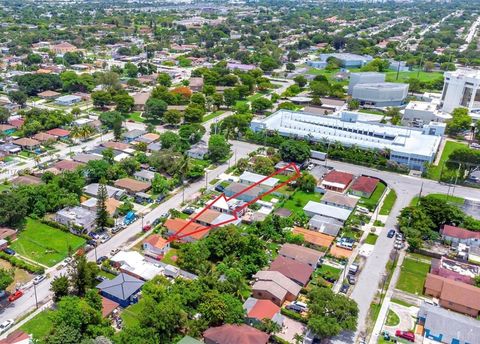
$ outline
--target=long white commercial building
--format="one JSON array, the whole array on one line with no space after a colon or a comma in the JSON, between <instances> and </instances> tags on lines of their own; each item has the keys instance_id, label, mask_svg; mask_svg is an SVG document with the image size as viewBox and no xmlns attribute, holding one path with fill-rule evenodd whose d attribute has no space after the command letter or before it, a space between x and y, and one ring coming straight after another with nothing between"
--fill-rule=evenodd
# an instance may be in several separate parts
<instances>
[{"instance_id":1,"label":"long white commercial building","mask_svg":"<svg viewBox=\"0 0 480 344\"><path fill-rule=\"evenodd\" d=\"M372 120L371 116L356 112L345 111L329 116L321 116L309 113L284 110L280 110L263 119L251 121L251 129L256 132L267 130L276 131L283 136L299 138L321 142L339 142L346 146L357 146L364 149L388 149L390 153L390 160L407 166L412 169L423 170L425 163L433 162L445 130L445 124L433 122L420 128L405 127L382 124Z\"/></svg>"}]
</instances>

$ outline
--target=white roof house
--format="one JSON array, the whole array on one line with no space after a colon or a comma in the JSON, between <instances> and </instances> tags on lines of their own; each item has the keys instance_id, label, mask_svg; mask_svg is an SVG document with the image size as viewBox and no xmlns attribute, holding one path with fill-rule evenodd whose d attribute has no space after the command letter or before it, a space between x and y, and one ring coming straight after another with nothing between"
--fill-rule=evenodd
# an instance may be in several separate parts
<instances>
[{"instance_id":1,"label":"white roof house","mask_svg":"<svg viewBox=\"0 0 480 344\"><path fill-rule=\"evenodd\" d=\"M143 255L138 252L134 251L120 251L109 260L119 265L121 270L126 273L147 281L152 279L156 276L164 273L164 268L159 265L154 264L146 260Z\"/></svg>"},{"instance_id":2,"label":"white roof house","mask_svg":"<svg viewBox=\"0 0 480 344\"><path fill-rule=\"evenodd\" d=\"M271 178L265 179L268 177L263 175L246 171L240 175L239 180L241 183L246 184L251 184L258 183L261 185L269 187L274 187L279 181L279 180L275 178Z\"/></svg>"},{"instance_id":3,"label":"white roof house","mask_svg":"<svg viewBox=\"0 0 480 344\"><path fill-rule=\"evenodd\" d=\"M310 218L316 215L332 218L345 222L353 211L350 209L341 208L331 205L325 204L312 201L309 201L303 209Z\"/></svg>"}]
</instances>

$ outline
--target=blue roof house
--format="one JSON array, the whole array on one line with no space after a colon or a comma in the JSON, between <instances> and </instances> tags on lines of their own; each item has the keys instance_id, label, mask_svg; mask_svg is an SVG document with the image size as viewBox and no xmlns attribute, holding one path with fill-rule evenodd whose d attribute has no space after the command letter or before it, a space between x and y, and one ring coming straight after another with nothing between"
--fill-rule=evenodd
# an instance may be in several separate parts
<instances>
[{"instance_id":1,"label":"blue roof house","mask_svg":"<svg viewBox=\"0 0 480 344\"><path fill-rule=\"evenodd\" d=\"M100 283L97 287L100 291L101 295L108 299L118 303L121 306L125 308L131 304L137 303L138 300L137 295L141 289L144 283L144 281L124 273L121 273L112 280L106 280Z\"/></svg>"}]
</instances>

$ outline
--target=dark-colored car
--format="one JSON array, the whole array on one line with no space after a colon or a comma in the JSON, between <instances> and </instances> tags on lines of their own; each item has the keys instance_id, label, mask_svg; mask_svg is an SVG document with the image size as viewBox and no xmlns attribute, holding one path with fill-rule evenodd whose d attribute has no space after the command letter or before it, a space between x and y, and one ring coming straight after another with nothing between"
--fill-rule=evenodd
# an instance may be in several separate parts
<instances>
[{"instance_id":1,"label":"dark-colored car","mask_svg":"<svg viewBox=\"0 0 480 344\"><path fill-rule=\"evenodd\" d=\"M224 188L225 189L222 185L218 185L215 187L215 191L222 192L224 192Z\"/></svg>"},{"instance_id":2,"label":"dark-colored car","mask_svg":"<svg viewBox=\"0 0 480 344\"><path fill-rule=\"evenodd\" d=\"M97 246L97 244L96 240L89 240L88 239L87 244L93 246Z\"/></svg>"},{"instance_id":3,"label":"dark-colored car","mask_svg":"<svg viewBox=\"0 0 480 344\"><path fill-rule=\"evenodd\" d=\"M16 253L13 249L9 248L6 248L2 251L9 255L13 255L12 256L16 254Z\"/></svg>"},{"instance_id":4,"label":"dark-colored car","mask_svg":"<svg viewBox=\"0 0 480 344\"><path fill-rule=\"evenodd\" d=\"M106 260L109 258L106 256L102 256L98 258L96 262L97 264L101 264Z\"/></svg>"},{"instance_id":5,"label":"dark-colored car","mask_svg":"<svg viewBox=\"0 0 480 344\"><path fill-rule=\"evenodd\" d=\"M190 208L186 208L181 211L185 214L190 215L194 213L194 209Z\"/></svg>"},{"instance_id":6,"label":"dark-colored car","mask_svg":"<svg viewBox=\"0 0 480 344\"><path fill-rule=\"evenodd\" d=\"M154 227L157 226L160 222L161 221L161 217L160 217L156 219L152 222L152 226Z\"/></svg>"},{"instance_id":7,"label":"dark-colored car","mask_svg":"<svg viewBox=\"0 0 480 344\"><path fill-rule=\"evenodd\" d=\"M99 275L95 278L96 280L96 281L100 282L100 283L107 279L106 277Z\"/></svg>"},{"instance_id":8,"label":"dark-colored car","mask_svg":"<svg viewBox=\"0 0 480 344\"><path fill-rule=\"evenodd\" d=\"M389 230L389 231L387 235L388 238L393 238L395 235L396 231L393 229Z\"/></svg>"},{"instance_id":9,"label":"dark-colored car","mask_svg":"<svg viewBox=\"0 0 480 344\"><path fill-rule=\"evenodd\" d=\"M348 291L350 287L348 284L343 284L340 289L340 293L346 294Z\"/></svg>"}]
</instances>

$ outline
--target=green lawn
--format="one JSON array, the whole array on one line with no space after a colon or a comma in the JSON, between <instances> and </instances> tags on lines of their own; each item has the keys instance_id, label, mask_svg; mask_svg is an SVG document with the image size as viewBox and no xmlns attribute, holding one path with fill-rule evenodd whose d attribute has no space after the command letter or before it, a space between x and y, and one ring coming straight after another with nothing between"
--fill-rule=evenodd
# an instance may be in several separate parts
<instances>
[{"instance_id":1,"label":"green lawn","mask_svg":"<svg viewBox=\"0 0 480 344\"><path fill-rule=\"evenodd\" d=\"M423 289L426 277L430 269L430 264L424 262L409 258L405 258L405 259L401 268L401 272L399 278L396 288L413 294L419 295L423 294Z\"/></svg>"},{"instance_id":2,"label":"green lawn","mask_svg":"<svg viewBox=\"0 0 480 344\"><path fill-rule=\"evenodd\" d=\"M442 171L442 167L448 159L448 158L453 151L460 148L466 148L467 146L466 144L452 141L447 141L442 152L440 160L437 166L430 166L427 172L427 177L430 179L436 180L440 180L441 175ZM443 168L447 169L446 168L445 165Z\"/></svg>"},{"instance_id":3,"label":"green lawn","mask_svg":"<svg viewBox=\"0 0 480 344\"><path fill-rule=\"evenodd\" d=\"M369 233L366 238L364 243L368 244L375 245L376 242L378 238L378 235L371 233Z\"/></svg>"},{"instance_id":4,"label":"green lawn","mask_svg":"<svg viewBox=\"0 0 480 344\"><path fill-rule=\"evenodd\" d=\"M398 315L396 313L389 309L387 314L387 318L385 324L387 326L396 326L400 323L400 319Z\"/></svg>"},{"instance_id":5,"label":"green lawn","mask_svg":"<svg viewBox=\"0 0 480 344\"><path fill-rule=\"evenodd\" d=\"M134 325L139 324L138 316L142 311L143 309L142 302L126 307L121 314L121 317L124 323L124 326L128 327Z\"/></svg>"},{"instance_id":6,"label":"green lawn","mask_svg":"<svg viewBox=\"0 0 480 344\"><path fill-rule=\"evenodd\" d=\"M320 276L325 277L329 276L337 280L339 279L342 273L342 270L325 264L324 263L321 267L314 272L314 276Z\"/></svg>"},{"instance_id":7,"label":"green lawn","mask_svg":"<svg viewBox=\"0 0 480 344\"><path fill-rule=\"evenodd\" d=\"M322 195L318 193L307 193L303 191L296 191L292 196L281 205L283 207L289 209L293 212L299 213L303 213L303 207L310 201L320 202Z\"/></svg>"},{"instance_id":8,"label":"green lawn","mask_svg":"<svg viewBox=\"0 0 480 344\"><path fill-rule=\"evenodd\" d=\"M43 338L49 333L53 326L53 323L50 317L52 311L46 310L41 312L30 320L21 326L19 329L27 333L32 334L34 339L39 340Z\"/></svg>"},{"instance_id":9,"label":"green lawn","mask_svg":"<svg viewBox=\"0 0 480 344\"><path fill-rule=\"evenodd\" d=\"M411 78L417 78L417 73L419 81L425 82L432 81L441 78L443 79L443 73L439 72L428 72L420 71L420 73L417 71L410 71L400 72L397 80L397 71L390 71L386 73L386 82L396 82L403 83L407 82Z\"/></svg>"},{"instance_id":10,"label":"green lawn","mask_svg":"<svg viewBox=\"0 0 480 344\"><path fill-rule=\"evenodd\" d=\"M359 202L359 203L367 208L371 211L373 211L377 206L386 188L386 185L380 182L375 189L370 198L364 198L362 197Z\"/></svg>"},{"instance_id":11,"label":"green lawn","mask_svg":"<svg viewBox=\"0 0 480 344\"><path fill-rule=\"evenodd\" d=\"M11 187L12 186L8 183L1 183L0 186L0 193L4 191L9 190Z\"/></svg>"},{"instance_id":12,"label":"green lawn","mask_svg":"<svg viewBox=\"0 0 480 344\"><path fill-rule=\"evenodd\" d=\"M142 117L140 111L136 111L131 113L130 112L128 119L133 121L142 123L145 122L145 118Z\"/></svg>"},{"instance_id":13,"label":"green lawn","mask_svg":"<svg viewBox=\"0 0 480 344\"><path fill-rule=\"evenodd\" d=\"M379 213L381 215L389 215L396 201L397 197L396 192L392 189L390 189L390 190L386 197L385 198L382 206Z\"/></svg>"},{"instance_id":14,"label":"green lawn","mask_svg":"<svg viewBox=\"0 0 480 344\"><path fill-rule=\"evenodd\" d=\"M167 253L162 260L162 262L168 264L176 266L177 265L175 261L171 258L174 256L177 256L177 249L170 248L170 249Z\"/></svg>"},{"instance_id":15,"label":"green lawn","mask_svg":"<svg viewBox=\"0 0 480 344\"><path fill-rule=\"evenodd\" d=\"M458 204L459 205L463 205L465 200L465 199L460 197L443 194L430 194L427 196L434 198L446 201L450 203ZM414 206L418 204L419 198L418 196L415 196L410 203L411 206Z\"/></svg>"},{"instance_id":16,"label":"green lawn","mask_svg":"<svg viewBox=\"0 0 480 344\"><path fill-rule=\"evenodd\" d=\"M225 111L219 110L217 111L216 111L204 116L202 122L206 122L214 118L219 116L224 113L225 113Z\"/></svg>"},{"instance_id":17,"label":"green lawn","mask_svg":"<svg viewBox=\"0 0 480 344\"><path fill-rule=\"evenodd\" d=\"M357 111L361 113L362 113L378 115L383 116L385 115L385 113L379 110L373 109L361 109Z\"/></svg>"},{"instance_id":18,"label":"green lawn","mask_svg":"<svg viewBox=\"0 0 480 344\"><path fill-rule=\"evenodd\" d=\"M391 302L407 307L412 307L413 305L405 301L399 299L393 298L392 297Z\"/></svg>"},{"instance_id":19,"label":"green lawn","mask_svg":"<svg viewBox=\"0 0 480 344\"><path fill-rule=\"evenodd\" d=\"M11 248L20 254L37 262L48 266L52 266L64 259L68 255L70 246L72 253L85 244L85 239L49 226L38 221L28 218L25 229L20 232L17 239L11 244Z\"/></svg>"}]
</instances>

